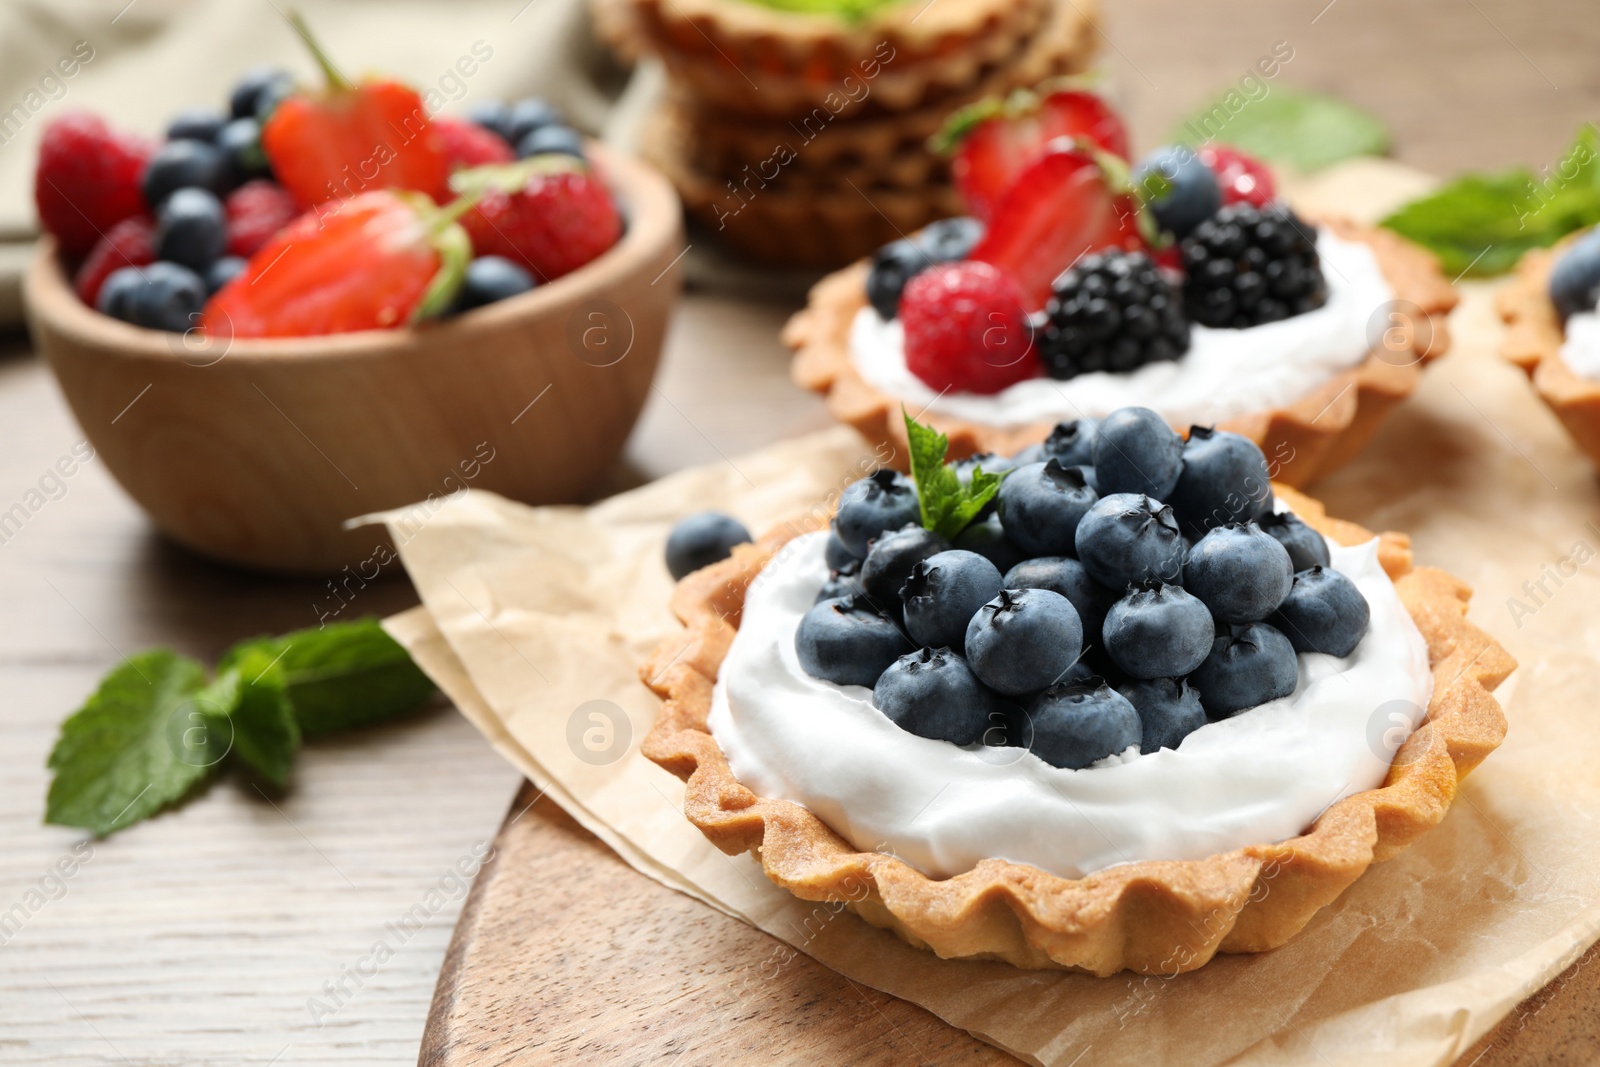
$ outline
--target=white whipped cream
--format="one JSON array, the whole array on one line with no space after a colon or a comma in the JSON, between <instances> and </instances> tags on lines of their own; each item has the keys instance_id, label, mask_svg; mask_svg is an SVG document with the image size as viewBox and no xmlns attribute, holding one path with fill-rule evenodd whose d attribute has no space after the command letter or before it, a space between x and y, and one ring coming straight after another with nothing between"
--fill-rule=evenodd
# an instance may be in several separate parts
<instances>
[{"instance_id":1,"label":"white whipped cream","mask_svg":"<svg viewBox=\"0 0 1600 1067\"><path fill-rule=\"evenodd\" d=\"M1079 877L1126 861L1195 859L1245 846L1297 837L1335 800L1382 784L1398 740L1419 725L1433 690L1426 645L1379 563L1376 540L1349 549L1330 544L1333 566L1356 582L1371 607L1371 631L1349 658L1302 654L1295 694L1195 730L1179 746L1120 761L1114 757L1086 770L1055 769L1023 748L958 747L904 732L872 706L870 689L821 681L802 670L794 648L795 629L827 575L824 533L800 538L763 570L748 594L739 628L716 682L708 725L739 780L760 794L800 803L861 850L889 852L934 877L954 876L991 857L1027 864L1064 877Z\"/></svg>"},{"instance_id":2,"label":"white whipped cream","mask_svg":"<svg viewBox=\"0 0 1600 1067\"><path fill-rule=\"evenodd\" d=\"M1600 380L1600 312L1582 312L1569 316L1565 326L1565 339L1560 349L1560 356L1573 372L1583 378Z\"/></svg>"},{"instance_id":3,"label":"white whipped cream","mask_svg":"<svg viewBox=\"0 0 1600 1067\"><path fill-rule=\"evenodd\" d=\"M1178 361L1148 364L1128 374L1091 373L1060 381L1046 377L1023 380L993 395L948 392L940 395L906 368L901 321L885 321L869 306L860 310L851 327L850 344L854 364L865 380L882 392L905 402L913 410L922 409L989 426L1006 427L1084 417L1101 418L1119 408L1136 405L1152 408L1177 425L1212 425L1249 413L1283 406L1300 399L1333 376L1360 363L1371 349L1371 322L1379 315L1379 329L1389 321L1380 313L1395 297L1368 245L1319 230L1318 247L1330 296L1322 308L1281 321L1244 329L1215 329L1193 325L1190 350Z\"/></svg>"}]
</instances>

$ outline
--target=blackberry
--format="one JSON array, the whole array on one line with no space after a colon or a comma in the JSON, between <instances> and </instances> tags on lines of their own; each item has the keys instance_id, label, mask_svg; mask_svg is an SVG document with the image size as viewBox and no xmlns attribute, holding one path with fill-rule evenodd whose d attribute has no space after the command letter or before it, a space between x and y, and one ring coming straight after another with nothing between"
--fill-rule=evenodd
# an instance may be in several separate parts
<instances>
[{"instance_id":1,"label":"blackberry","mask_svg":"<svg viewBox=\"0 0 1600 1067\"><path fill-rule=\"evenodd\" d=\"M1127 372L1151 362L1175 360L1189 348L1189 326L1183 314L1180 296L1146 253L1109 250L1087 255L1055 280L1036 342L1049 374L1060 380L1095 371Z\"/></svg>"},{"instance_id":2,"label":"blackberry","mask_svg":"<svg viewBox=\"0 0 1600 1067\"><path fill-rule=\"evenodd\" d=\"M1197 323L1216 328L1243 328L1292 317L1325 305L1328 291L1321 269L1313 231L1287 207L1275 204L1264 207L1240 203L1226 206L1201 224L1180 244L1186 273L1184 300L1187 313Z\"/></svg>"}]
</instances>

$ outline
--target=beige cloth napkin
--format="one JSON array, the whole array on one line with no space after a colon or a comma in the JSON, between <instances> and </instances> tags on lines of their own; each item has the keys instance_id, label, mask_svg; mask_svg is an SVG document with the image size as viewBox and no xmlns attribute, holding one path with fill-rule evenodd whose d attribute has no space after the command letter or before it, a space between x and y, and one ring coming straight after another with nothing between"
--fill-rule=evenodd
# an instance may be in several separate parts
<instances>
[{"instance_id":1,"label":"beige cloth napkin","mask_svg":"<svg viewBox=\"0 0 1600 1067\"><path fill-rule=\"evenodd\" d=\"M476 492L453 498L422 528L390 527L425 606L390 621L394 633L506 757L641 872L758 926L855 980L907 999L1025 1059L1070 1065L1087 1051L1097 1064L1449 1064L1510 1010L1600 939L1599 718L1592 713L1600 626L1592 611L1600 543L1595 475L1519 375L1493 354L1498 332L1489 287L1472 285L1453 321L1456 345L1360 460L1317 490L1334 513L1374 527L1411 531L1420 561L1448 568L1478 588L1471 617L1505 643L1524 666L1500 692L1511 726L1507 740L1465 784L1444 822L1398 858L1373 868L1290 944L1270 954L1220 957L1197 972L1169 979L1124 975L1104 979L934 958L846 914L821 913L770 884L749 856L727 857L709 845L680 815L681 784L637 754L657 707L634 671L661 635L672 632L660 548L674 518L705 506L727 509L758 530L806 508L859 472L868 450L846 429L779 444L716 466L682 472L591 508L529 508ZM1302 203L1380 212L1415 176L1366 163L1299 192ZM598 700L615 705L611 745L599 759L581 739ZM1545 581L1534 605L1524 584Z\"/></svg>"},{"instance_id":2,"label":"beige cloth napkin","mask_svg":"<svg viewBox=\"0 0 1600 1067\"><path fill-rule=\"evenodd\" d=\"M31 189L39 136L49 121L72 107L94 110L116 126L157 137L177 110L196 103L226 108L226 94L241 73L255 63L275 63L306 79L317 72L281 12L298 7L346 75L380 71L412 83L440 113L459 113L475 100L543 94L564 108L575 123L592 132L604 130L624 78L592 35L584 0L297 0L293 3L240 3L235 0L17 0L0 6L0 329L21 321L17 285L36 226ZM63 77L57 61L72 55L84 58L70 77Z\"/></svg>"}]
</instances>

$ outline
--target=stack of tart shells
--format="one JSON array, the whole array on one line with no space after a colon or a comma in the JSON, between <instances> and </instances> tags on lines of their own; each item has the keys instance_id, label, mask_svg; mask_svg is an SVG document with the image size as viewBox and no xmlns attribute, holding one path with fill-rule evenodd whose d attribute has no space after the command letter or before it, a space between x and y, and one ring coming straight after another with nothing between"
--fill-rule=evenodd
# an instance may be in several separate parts
<instances>
[{"instance_id":1,"label":"stack of tart shells","mask_svg":"<svg viewBox=\"0 0 1600 1067\"><path fill-rule=\"evenodd\" d=\"M667 71L669 90L642 133L640 152L669 176L692 216L741 256L771 266L833 269L940 218L964 213L944 160L930 152L926 141L963 105L1087 69L1097 39L1092 4L1076 0L896 0L862 19L779 11L754 0L592 0L598 29L624 57L659 56Z\"/></svg>"}]
</instances>

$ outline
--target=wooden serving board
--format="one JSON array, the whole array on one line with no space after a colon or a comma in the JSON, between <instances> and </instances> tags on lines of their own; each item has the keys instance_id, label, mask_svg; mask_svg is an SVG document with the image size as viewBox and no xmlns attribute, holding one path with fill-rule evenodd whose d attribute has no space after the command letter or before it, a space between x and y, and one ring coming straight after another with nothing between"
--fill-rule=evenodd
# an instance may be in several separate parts
<instances>
[{"instance_id":1,"label":"wooden serving board","mask_svg":"<svg viewBox=\"0 0 1600 1067\"><path fill-rule=\"evenodd\" d=\"M527 782L513 802L468 898L443 964L420 1050L418 1067L477 1067L565 1063L939 1064L953 1067L1018 1061L911 1003L859 985L771 937L639 874ZM1600 948L1598 944L1463 1055L1455 1067L1580 1067L1600 1058Z\"/></svg>"}]
</instances>

